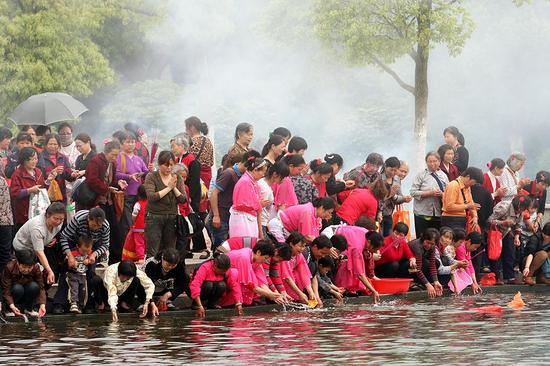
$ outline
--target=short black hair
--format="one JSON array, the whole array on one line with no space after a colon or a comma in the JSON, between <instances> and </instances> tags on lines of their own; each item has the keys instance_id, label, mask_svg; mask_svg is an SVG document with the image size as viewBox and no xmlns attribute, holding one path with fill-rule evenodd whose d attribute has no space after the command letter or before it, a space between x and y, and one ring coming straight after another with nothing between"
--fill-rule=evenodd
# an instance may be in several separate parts
<instances>
[{"instance_id":1,"label":"short black hair","mask_svg":"<svg viewBox=\"0 0 550 366\"><path fill-rule=\"evenodd\" d=\"M435 242L436 245L440 238L440 231L434 228L427 228L421 236L421 242L429 241L431 240Z\"/></svg>"},{"instance_id":2,"label":"short black hair","mask_svg":"<svg viewBox=\"0 0 550 366\"><path fill-rule=\"evenodd\" d=\"M408 225L402 222L399 222L395 224L394 229L397 233L400 233L404 235L407 235L409 231L409 229Z\"/></svg>"},{"instance_id":3,"label":"short black hair","mask_svg":"<svg viewBox=\"0 0 550 366\"><path fill-rule=\"evenodd\" d=\"M275 248L275 252L278 256L282 258L283 261L287 261L291 259L292 257L292 250L288 244L282 243L278 244Z\"/></svg>"},{"instance_id":4,"label":"short black hair","mask_svg":"<svg viewBox=\"0 0 550 366\"><path fill-rule=\"evenodd\" d=\"M287 238L286 241L287 244L294 244L294 245L300 242L305 243L306 240L304 235L299 232L295 231L292 231Z\"/></svg>"},{"instance_id":5,"label":"short black hair","mask_svg":"<svg viewBox=\"0 0 550 366\"><path fill-rule=\"evenodd\" d=\"M136 266L134 262L130 260L124 260L119 263L118 268L118 273L119 277L121 275L129 277L135 277L137 272L137 270Z\"/></svg>"},{"instance_id":6,"label":"short black hair","mask_svg":"<svg viewBox=\"0 0 550 366\"><path fill-rule=\"evenodd\" d=\"M231 267L231 263L230 258L225 254L221 253L217 252L219 253L216 253L213 260L214 264L215 267L221 270L227 270Z\"/></svg>"},{"instance_id":7,"label":"short black hair","mask_svg":"<svg viewBox=\"0 0 550 366\"><path fill-rule=\"evenodd\" d=\"M23 132L21 132L17 134L16 139L16 143L24 141L31 143L33 142L32 137L30 134Z\"/></svg>"},{"instance_id":8,"label":"short black hair","mask_svg":"<svg viewBox=\"0 0 550 366\"><path fill-rule=\"evenodd\" d=\"M374 231L370 231L366 233L366 239L370 242L370 246L375 250L381 248L384 244L384 239L382 235L378 232Z\"/></svg>"},{"instance_id":9,"label":"short black hair","mask_svg":"<svg viewBox=\"0 0 550 366\"><path fill-rule=\"evenodd\" d=\"M334 234L330 239L332 246L341 252L345 251L348 246L348 242L344 235Z\"/></svg>"},{"instance_id":10,"label":"short black hair","mask_svg":"<svg viewBox=\"0 0 550 366\"><path fill-rule=\"evenodd\" d=\"M466 235L466 240L471 242L471 244L476 245L481 245L483 242L483 237L481 233L477 232L474 231Z\"/></svg>"},{"instance_id":11,"label":"short black hair","mask_svg":"<svg viewBox=\"0 0 550 366\"><path fill-rule=\"evenodd\" d=\"M469 167L460 175L463 177L468 177L471 179L475 180L478 184L483 184L484 178L483 173L480 168L473 167Z\"/></svg>"},{"instance_id":12,"label":"short black hair","mask_svg":"<svg viewBox=\"0 0 550 366\"><path fill-rule=\"evenodd\" d=\"M270 240L258 240L252 249L254 254L259 251L262 256L267 255L271 257L274 255L274 251L275 251L273 244Z\"/></svg>"},{"instance_id":13,"label":"short black hair","mask_svg":"<svg viewBox=\"0 0 550 366\"><path fill-rule=\"evenodd\" d=\"M37 260L34 250L26 249L22 249L24 250L17 251L15 252L15 256L17 261L19 264L28 265L32 265L36 264L36 260Z\"/></svg>"},{"instance_id":14,"label":"short black hair","mask_svg":"<svg viewBox=\"0 0 550 366\"><path fill-rule=\"evenodd\" d=\"M318 263L319 267L327 267L331 269L333 269L335 266L334 260L331 258L327 256L319 259Z\"/></svg>"},{"instance_id":15,"label":"short black hair","mask_svg":"<svg viewBox=\"0 0 550 366\"><path fill-rule=\"evenodd\" d=\"M1 127L0 130L0 141L4 140L5 139L11 139L13 136L12 131L5 127Z\"/></svg>"},{"instance_id":16,"label":"short black hair","mask_svg":"<svg viewBox=\"0 0 550 366\"><path fill-rule=\"evenodd\" d=\"M332 248L332 243L330 239L327 236L323 235L318 236L320 237L315 238L311 244L311 246L315 246L319 249L330 248Z\"/></svg>"},{"instance_id":17,"label":"short black hair","mask_svg":"<svg viewBox=\"0 0 550 366\"><path fill-rule=\"evenodd\" d=\"M167 248L161 251L161 258L165 260L167 262L173 265L178 264L180 261L180 253L174 248Z\"/></svg>"},{"instance_id":18,"label":"short black hair","mask_svg":"<svg viewBox=\"0 0 550 366\"><path fill-rule=\"evenodd\" d=\"M65 214L66 212L66 205L60 202L53 202L47 208L45 213L47 217L48 217L55 214Z\"/></svg>"},{"instance_id":19,"label":"short black hair","mask_svg":"<svg viewBox=\"0 0 550 366\"><path fill-rule=\"evenodd\" d=\"M295 136L290 139L287 149L289 153L297 152L301 150L307 150L308 146L307 142L304 138L297 136Z\"/></svg>"},{"instance_id":20,"label":"short black hair","mask_svg":"<svg viewBox=\"0 0 550 366\"><path fill-rule=\"evenodd\" d=\"M37 155L37 151L32 147L24 147L24 148L20 150L19 154L18 159L19 164L22 165L26 162L30 160L33 156Z\"/></svg>"},{"instance_id":21,"label":"short black hair","mask_svg":"<svg viewBox=\"0 0 550 366\"><path fill-rule=\"evenodd\" d=\"M102 208L97 207L93 207L95 208L90 209L88 213L88 218L94 220L98 220L105 221L106 217L105 213Z\"/></svg>"},{"instance_id":22,"label":"short black hair","mask_svg":"<svg viewBox=\"0 0 550 366\"><path fill-rule=\"evenodd\" d=\"M73 132L73 128L71 124L67 122L63 122L59 124L57 128L58 134L64 128L69 128L71 130L71 134Z\"/></svg>"},{"instance_id":23,"label":"short black hair","mask_svg":"<svg viewBox=\"0 0 550 366\"><path fill-rule=\"evenodd\" d=\"M84 234L80 236L77 245L77 247L80 247L82 245L86 245L93 246L93 238L88 235Z\"/></svg>"},{"instance_id":24,"label":"short black hair","mask_svg":"<svg viewBox=\"0 0 550 366\"><path fill-rule=\"evenodd\" d=\"M454 229L453 230L453 241L458 242L458 241L462 241L466 239L466 235L467 235L465 230L461 228L456 228Z\"/></svg>"}]
</instances>

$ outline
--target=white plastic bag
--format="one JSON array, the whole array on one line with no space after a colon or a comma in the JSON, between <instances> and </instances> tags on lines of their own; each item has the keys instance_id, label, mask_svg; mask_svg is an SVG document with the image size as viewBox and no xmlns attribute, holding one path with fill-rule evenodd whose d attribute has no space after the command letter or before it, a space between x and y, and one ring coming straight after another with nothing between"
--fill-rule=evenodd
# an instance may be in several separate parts
<instances>
[{"instance_id":1,"label":"white plastic bag","mask_svg":"<svg viewBox=\"0 0 550 366\"><path fill-rule=\"evenodd\" d=\"M45 213L46 209L50 206L50 202L47 189L40 189L38 193L34 194L34 193L30 195L29 202L29 207L28 216L29 220L34 217Z\"/></svg>"}]
</instances>

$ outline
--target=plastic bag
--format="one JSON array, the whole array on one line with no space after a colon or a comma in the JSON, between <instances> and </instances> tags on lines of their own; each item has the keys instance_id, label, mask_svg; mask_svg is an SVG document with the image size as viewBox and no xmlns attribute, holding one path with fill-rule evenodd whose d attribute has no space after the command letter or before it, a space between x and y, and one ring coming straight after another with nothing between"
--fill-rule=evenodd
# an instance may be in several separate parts
<instances>
[{"instance_id":1,"label":"plastic bag","mask_svg":"<svg viewBox=\"0 0 550 366\"><path fill-rule=\"evenodd\" d=\"M393 214L392 221L393 219L393 225L397 224L399 222L405 223L409 228L411 227L410 220L410 212L407 210L402 209L402 205L398 205L397 207L396 205L396 210ZM411 241L411 231L410 229L407 235L407 241Z\"/></svg>"},{"instance_id":2,"label":"plastic bag","mask_svg":"<svg viewBox=\"0 0 550 366\"><path fill-rule=\"evenodd\" d=\"M487 251L488 259L494 261L498 260L500 258L502 250L502 234L499 230L495 228L491 228L488 234L488 249Z\"/></svg>"},{"instance_id":3,"label":"plastic bag","mask_svg":"<svg viewBox=\"0 0 550 366\"><path fill-rule=\"evenodd\" d=\"M29 220L34 217L45 213L51 202L48 195L48 191L45 189L40 189L38 193L32 193L29 198L29 207L28 216Z\"/></svg>"},{"instance_id":4,"label":"plastic bag","mask_svg":"<svg viewBox=\"0 0 550 366\"><path fill-rule=\"evenodd\" d=\"M60 187L57 181L56 180L52 180L48 189L48 195L50 202L54 202L58 201L62 202L63 200L63 195L61 191Z\"/></svg>"}]
</instances>

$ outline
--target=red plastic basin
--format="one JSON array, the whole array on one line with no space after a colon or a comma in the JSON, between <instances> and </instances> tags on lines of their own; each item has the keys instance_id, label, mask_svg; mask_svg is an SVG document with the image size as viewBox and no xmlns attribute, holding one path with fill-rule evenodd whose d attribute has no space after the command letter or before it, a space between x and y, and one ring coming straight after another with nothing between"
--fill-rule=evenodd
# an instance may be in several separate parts
<instances>
[{"instance_id":1,"label":"red plastic basin","mask_svg":"<svg viewBox=\"0 0 550 366\"><path fill-rule=\"evenodd\" d=\"M386 278L378 280L370 279L374 287L379 294L391 294L407 292L409 290L409 286L412 279L406 278Z\"/></svg>"}]
</instances>

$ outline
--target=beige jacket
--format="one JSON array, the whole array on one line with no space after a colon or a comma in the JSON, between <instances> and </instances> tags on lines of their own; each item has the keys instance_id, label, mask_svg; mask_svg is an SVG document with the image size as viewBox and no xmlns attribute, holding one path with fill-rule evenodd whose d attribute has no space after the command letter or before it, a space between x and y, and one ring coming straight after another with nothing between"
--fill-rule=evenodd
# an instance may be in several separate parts
<instances>
[{"instance_id":1,"label":"beige jacket","mask_svg":"<svg viewBox=\"0 0 550 366\"><path fill-rule=\"evenodd\" d=\"M105 271L103 279L104 285L108 292L108 300L111 310L116 310L118 303L118 297L126 291L132 282L134 278L131 278L123 283L119 278L118 271L119 262L109 266ZM143 271L137 269L136 276L142 286L144 287L146 296L146 302L150 301L153 296L155 288L154 284Z\"/></svg>"}]
</instances>

